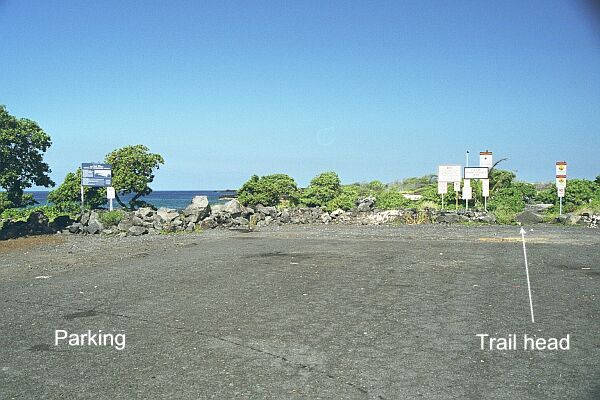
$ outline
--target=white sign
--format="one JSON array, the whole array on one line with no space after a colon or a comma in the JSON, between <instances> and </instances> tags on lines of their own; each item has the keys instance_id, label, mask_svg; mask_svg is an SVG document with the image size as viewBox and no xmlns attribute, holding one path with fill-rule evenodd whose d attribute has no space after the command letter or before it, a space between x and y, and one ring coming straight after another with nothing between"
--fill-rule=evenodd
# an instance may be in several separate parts
<instances>
[{"instance_id":1,"label":"white sign","mask_svg":"<svg viewBox=\"0 0 600 400\"><path fill-rule=\"evenodd\" d=\"M460 182L454 182L454 191L458 193L459 192L461 191L461 186Z\"/></svg>"},{"instance_id":2,"label":"white sign","mask_svg":"<svg viewBox=\"0 0 600 400\"><path fill-rule=\"evenodd\" d=\"M480 167L486 167L491 169L493 165L492 158L492 152L488 151L484 151L486 152L480 152L480 164L479 162Z\"/></svg>"},{"instance_id":3,"label":"white sign","mask_svg":"<svg viewBox=\"0 0 600 400\"><path fill-rule=\"evenodd\" d=\"M489 179L482 179L482 193L483 197L489 197Z\"/></svg>"},{"instance_id":4,"label":"white sign","mask_svg":"<svg viewBox=\"0 0 600 400\"><path fill-rule=\"evenodd\" d=\"M559 161L561 162L556 162L556 175L567 175L567 163L563 161Z\"/></svg>"},{"instance_id":5,"label":"white sign","mask_svg":"<svg viewBox=\"0 0 600 400\"><path fill-rule=\"evenodd\" d=\"M566 183L567 181L566 176L562 175L564 176L557 176L556 179L556 187L559 189L565 189L566 187Z\"/></svg>"},{"instance_id":6,"label":"white sign","mask_svg":"<svg viewBox=\"0 0 600 400\"><path fill-rule=\"evenodd\" d=\"M487 179L489 170L487 167L465 167L464 170L464 175L465 179Z\"/></svg>"},{"instance_id":7,"label":"white sign","mask_svg":"<svg viewBox=\"0 0 600 400\"><path fill-rule=\"evenodd\" d=\"M460 182L461 178L461 165L440 165L438 168L438 182Z\"/></svg>"},{"instance_id":8,"label":"white sign","mask_svg":"<svg viewBox=\"0 0 600 400\"><path fill-rule=\"evenodd\" d=\"M466 187L470 187L470 179L464 179L464 183L463 186Z\"/></svg>"},{"instance_id":9,"label":"white sign","mask_svg":"<svg viewBox=\"0 0 600 400\"><path fill-rule=\"evenodd\" d=\"M565 195L565 188L558 188L557 191L558 192L558 196L559 198L563 198Z\"/></svg>"},{"instance_id":10,"label":"white sign","mask_svg":"<svg viewBox=\"0 0 600 400\"><path fill-rule=\"evenodd\" d=\"M448 183L446 182L438 181L438 194L446 194L448 189Z\"/></svg>"},{"instance_id":11,"label":"white sign","mask_svg":"<svg viewBox=\"0 0 600 400\"><path fill-rule=\"evenodd\" d=\"M472 198L472 188L469 186L464 186L463 188L462 199L465 200L471 200Z\"/></svg>"},{"instance_id":12,"label":"white sign","mask_svg":"<svg viewBox=\"0 0 600 400\"><path fill-rule=\"evenodd\" d=\"M108 197L106 198L110 200L115 199L115 191L114 187L107 187L106 192L107 196Z\"/></svg>"}]
</instances>

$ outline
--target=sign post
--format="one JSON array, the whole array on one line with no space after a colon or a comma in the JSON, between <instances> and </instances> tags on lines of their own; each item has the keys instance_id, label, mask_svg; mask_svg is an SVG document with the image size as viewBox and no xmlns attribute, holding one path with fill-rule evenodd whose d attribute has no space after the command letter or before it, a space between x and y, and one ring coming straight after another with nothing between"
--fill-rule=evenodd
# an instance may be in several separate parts
<instances>
[{"instance_id":1,"label":"sign post","mask_svg":"<svg viewBox=\"0 0 600 400\"><path fill-rule=\"evenodd\" d=\"M487 199L489 196L489 179L482 179L482 194L484 198L484 209L486 213L487 211Z\"/></svg>"},{"instance_id":2,"label":"sign post","mask_svg":"<svg viewBox=\"0 0 600 400\"><path fill-rule=\"evenodd\" d=\"M444 208L444 194L446 194L448 189L448 183L454 183L454 187L456 192L456 184L457 182L460 188L460 185L462 169L460 165L438 165L438 194L441 194L442 198L442 211ZM458 203L458 196L457 198L457 205Z\"/></svg>"},{"instance_id":3,"label":"sign post","mask_svg":"<svg viewBox=\"0 0 600 400\"><path fill-rule=\"evenodd\" d=\"M472 197L472 189L470 185L470 179L465 178L463 188L462 197L465 201L465 206L467 212L468 210L468 201L473 198Z\"/></svg>"},{"instance_id":4,"label":"sign post","mask_svg":"<svg viewBox=\"0 0 600 400\"><path fill-rule=\"evenodd\" d=\"M107 187L107 198L109 201L109 211L113 211L113 200L115 197L115 191L114 187Z\"/></svg>"},{"instance_id":5,"label":"sign post","mask_svg":"<svg viewBox=\"0 0 600 400\"><path fill-rule=\"evenodd\" d=\"M110 164L96 163L82 163L81 170L82 170L81 191L81 207L83 213L84 207L84 186L93 187L110 187L112 184L112 167ZM112 209L112 200L111 202L111 211Z\"/></svg>"},{"instance_id":6,"label":"sign post","mask_svg":"<svg viewBox=\"0 0 600 400\"><path fill-rule=\"evenodd\" d=\"M480 159L479 166L488 168L488 175L493 166L493 153L487 149L486 151L480 152ZM489 179L482 179L482 194L484 198L484 209L487 213L487 199L489 196Z\"/></svg>"},{"instance_id":7,"label":"sign post","mask_svg":"<svg viewBox=\"0 0 600 400\"><path fill-rule=\"evenodd\" d=\"M559 215L562 215L563 204L563 198L565 195L567 179L567 163L564 161L556 162L556 182L557 192L559 199Z\"/></svg>"},{"instance_id":8,"label":"sign post","mask_svg":"<svg viewBox=\"0 0 600 400\"><path fill-rule=\"evenodd\" d=\"M464 167L464 173L465 183L464 185L466 189L467 185L471 191L470 183L470 179L475 179L488 181L488 177L489 171L488 167ZM467 204L467 211L468 209L468 200L466 200ZM470 200L472 198L472 194L469 197ZM485 205L487 207L487 201ZM488 188L489 190L489 185Z\"/></svg>"}]
</instances>

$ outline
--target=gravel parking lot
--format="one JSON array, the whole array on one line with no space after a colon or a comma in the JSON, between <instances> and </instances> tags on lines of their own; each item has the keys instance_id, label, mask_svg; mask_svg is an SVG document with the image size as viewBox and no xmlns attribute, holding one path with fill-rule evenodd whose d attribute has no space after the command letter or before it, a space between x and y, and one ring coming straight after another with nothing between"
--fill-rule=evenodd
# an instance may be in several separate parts
<instances>
[{"instance_id":1,"label":"gravel parking lot","mask_svg":"<svg viewBox=\"0 0 600 400\"><path fill-rule=\"evenodd\" d=\"M600 399L600 245L599 230L539 225L526 231L535 320L531 322L522 244L518 227L442 226L316 226L273 227L247 233L217 230L194 234L148 236L129 238L55 236L0 243L0 399L60 398L293 399L453 399ZM481 350L478 333L500 338L513 334L544 338L570 338L569 350ZM55 344L55 330L71 333L100 332L126 335L126 346L121 351L113 346Z\"/></svg>"}]
</instances>

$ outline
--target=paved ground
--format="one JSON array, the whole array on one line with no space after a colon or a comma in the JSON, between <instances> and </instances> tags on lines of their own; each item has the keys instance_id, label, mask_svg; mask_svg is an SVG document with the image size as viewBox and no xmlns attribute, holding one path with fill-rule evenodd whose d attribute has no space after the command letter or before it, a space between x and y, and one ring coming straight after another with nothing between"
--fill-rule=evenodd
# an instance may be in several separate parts
<instances>
[{"instance_id":1,"label":"paved ground","mask_svg":"<svg viewBox=\"0 0 600 400\"><path fill-rule=\"evenodd\" d=\"M52 237L23 245L0 243L0 399L65 398L115 399L149 398L198 399L389 399L412 398L437 399L600 399L600 231L543 226L526 233L536 322L531 324L522 248L517 227L418 226L386 227L311 227L278 228L249 233L213 231L200 234L131 238ZM546 338L571 336L570 351L481 351L478 332L493 335L528 334ZM125 350L96 346L53 346L56 328L79 334L90 330L126 334Z\"/></svg>"}]
</instances>

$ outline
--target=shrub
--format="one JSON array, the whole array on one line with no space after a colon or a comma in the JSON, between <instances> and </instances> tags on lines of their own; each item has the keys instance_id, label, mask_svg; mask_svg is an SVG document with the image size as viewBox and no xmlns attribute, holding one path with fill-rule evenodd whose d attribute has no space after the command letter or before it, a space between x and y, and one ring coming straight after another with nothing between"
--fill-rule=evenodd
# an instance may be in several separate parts
<instances>
[{"instance_id":1,"label":"shrub","mask_svg":"<svg viewBox=\"0 0 600 400\"><path fill-rule=\"evenodd\" d=\"M501 187L491 194L490 202L487 207L491 210L502 209L505 213L509 211L516 213L522 211L524 208L526 203L533 199L536 195L536 191L534 185L522 182L512 182L509 186Z\"/></svg>"},{"instance_id":2,"label":"shrub","mask_svg":"<svg viewBox=\"0 0 600 400\"><path fill-rule=\"evenodd\" d=\"M581 179L573 179L567 181L567 186L563 200L563 208L564 212L572 212L580 207L584 207L590 203L600 201L600 186L597 182ZM552 186L537 193L536 200L547 203L551 203L557 206L559 203L556 187Z\"/></svg>"},{"instance_id":3,"label":"shrub","mask_svg":"<svg viewBox=\"0 0 600 400\"><path fill-rule=\"evenodd\" d=\"M253 206L260 204L267 206L276 206L281 200L288 200L294 204L298 202L298 189L294 179L284 174L274 174L261 177L254 175L242 186L238 192L238 199L244 206Z\"/></svg>"},{"instance_id":4,"label":"shrub","mask_svg":"<svg viewBox=\"0 0 600 400\"><path fill-rule=\"evenodd\" d=\"M42 212L52 222L56 217L64 215L68 215L71 213L66 213L62 210L54 206L37 206L39 207L23 208L19 208L7 209L0 213L0 219L9 219L15 221L26 221L29 217L31 213L36 212Z\"/></svg>"},{"instance_id":5,"label":"shrub","mask_svg":"<svg viewBox=\"0 0 600 400\"><path fill-rule=\"evenodd\" d=\"M497 222L501 224L515 224L516 222L516 218L517 212L509 208L500 207L500 208L495 209L494 214L496 217Z\"/></svg>"},{"instance_id":6,"label":"shrub","mask_svg":"<svg viewBox=\"0 0 600 400\"><path fill-rule=\"evenodd\" d=\"M121 220L123 216L123 212L119 210L115 210L113 211L109 211L100 213L99 216L100 221L104 225L108 227L110 226L114 226L118 225Z\"/></svg>"},{"instance_id":7,"label":"shrub","mask_svg":"<svg viewBox=\"0 0 600 400\"><path fill-rule=\"evenodd\" d=\"M303 192L301 198L301 203L310 207L321 206L325 206L336 197L340 195L342 191L340 179L335 172L326 172L318 175L312 179L308 187Z\"/></svg>"},{"instance_id":8,"label":"shrub","mask_svg":"<svg viewBox=\"0 0 600 400\"><path fill-rule=\"evenodd\" d=\"M393 209L397 209L410 207L414 207L415 205L412 201L404 197L403 194L395 190L389 190L382 192L376 196L376 207L384 210Z\"/></svg>"},{"instance_id":9,"label":"shrub","mask_svg":"<svg viewBox=\"0 0 600 400\"><path fill-rule=\"evenodd\" d=\"M340 194L327 203L326 210L330 212L336 210L336 209L349 210L356 206L356 202L360 196L360 190L359 186L355 185L349 185L347 186L342 186Z\"/></svg>"}]
</instances>

